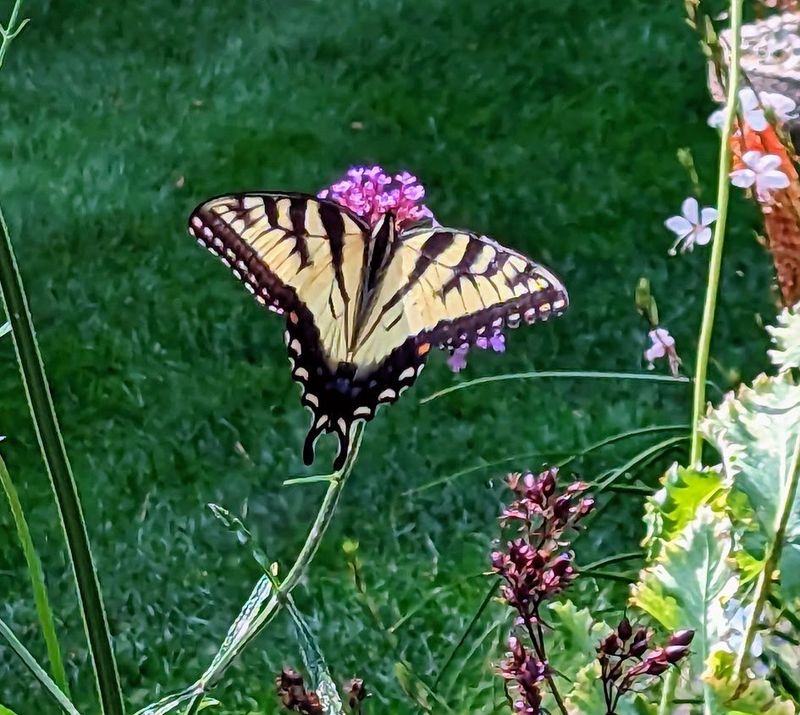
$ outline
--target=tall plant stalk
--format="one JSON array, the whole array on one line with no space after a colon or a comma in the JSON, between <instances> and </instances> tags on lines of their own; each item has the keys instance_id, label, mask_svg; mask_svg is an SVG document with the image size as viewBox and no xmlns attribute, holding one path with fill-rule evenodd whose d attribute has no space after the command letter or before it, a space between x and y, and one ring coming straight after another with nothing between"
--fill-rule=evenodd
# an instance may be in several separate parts
<instances>
[{"instance_id":1,"label":"tall plant stalk","mask_svg":"<svg viewBox=\"0 0 800 715\"><path fill-rule=\"evenodd\" d=\"M720 278L730 191L730 180L731 154L730 139L735 116L740 70L739 66L742 16L742 0L731 0L730 7L731 48L724 122L721 133L716 207L718 212L713 238L703 315L698 343L693 396L692 440L689 463L693 466L698 464L702 455L702 440L699 430L699 423L706 408L705 387Z\"/></svg>"},{"instance_id":2,"label":"tall plant stalk","mask_svg":"<svg viewBox=\"0 0 800 715\"><path fill-rule=\"evenodd\" d=\"M22 282L5 219L0 209L0 289L11 327L17 358L39 443L49 474L68 548L76 584L98 691L104 715L124 715L124 709L108 624L79 497L58 424ZM27 21L17 22L22 0L16 0L7 27L2 28L2 43L0 47L0 67L10 44Z\"/></svg>"},{"instance_id":3,"label":"tall plant stalk","mask_svg":"<svg viewBox=\"0 0 800 715\"><path fill-rule=\"evenodd\" d=\"M730 0L730 13L731 48L727 79L727 93L724 111L724 122L721 130L716 208L718 215L714 231L704 307L698 343L693 396L692 438L690 452L690 465L698 466L702 457L702 437L698 428L706 408L705 387L719 286L730 193L731 146L730 141L736 110L738 94L742 15L742 0ZM665 677L658 715L670 715L680 672L677 668L671 668ZM708 686L704 686L704 712L709 712L711 696Z\"/></svg>"}]
</instances>

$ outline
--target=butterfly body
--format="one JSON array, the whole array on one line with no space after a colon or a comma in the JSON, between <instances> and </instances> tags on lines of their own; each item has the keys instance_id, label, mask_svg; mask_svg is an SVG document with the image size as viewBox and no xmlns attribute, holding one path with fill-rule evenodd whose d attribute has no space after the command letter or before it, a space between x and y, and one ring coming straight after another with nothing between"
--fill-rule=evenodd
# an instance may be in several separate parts
<instances>
[{"instance_id":1,"label":"butterfly body","mask_svg":"<svg viewBox=\"0 0 800 715\"><path fill-rule=\"evenodd\" d=\"M336 203L303 194L256 192L223 196L201 203L190 216L189 231L199 242L221 258L262 305L286 317L285 337L294 379L302 385L302 403L312 411L312 423L304 445L304 461L313 462L315 441L323 431L336 433L340 447L333 468L340 469L348 452L351 427L356 420L371 420L380 405L394 402L418 377L432 347L454 348L472 343L502 328L548 318L565 310L569 298L559 280L547 269L487 238L464 231L439 227L420 227L398 232L392 214L386 214L371 228L359 216Z\"/></svg>"}]
</instances>

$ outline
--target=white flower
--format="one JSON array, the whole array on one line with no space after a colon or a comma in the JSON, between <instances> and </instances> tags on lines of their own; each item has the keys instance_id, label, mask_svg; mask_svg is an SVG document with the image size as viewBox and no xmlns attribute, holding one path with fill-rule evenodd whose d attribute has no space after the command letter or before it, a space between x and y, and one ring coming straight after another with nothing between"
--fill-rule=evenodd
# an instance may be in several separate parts
<instances>
[{"instance_id":1,"label":"white flower","mask_svg":"<svg viewBox=\"0 0 800 715\"><path fill-rule=\"evenodd\" d=\"M665 221L665 226L678 237L676 242L670 250L670 254L674 255L678 246L682 243L681 251L692 250L695 244L705 245L711 240L712 232L709 226L719 217L716 209L709 207L704 207L701 212L696 198L690 197L683 201L681 208L682 215L672 216Z\"/></svg>"},{"instance_id":2,"label":"white flower","mask_svg":"<svg viewBox=\"0 0 800 715\"><path fill-rule=\"evenodd\" d=\"M745 121L754 131L763 131L769 126L763 109L755 92L749 88L745 88L739 91L739 98L741 109Z\"/></svg>"},{"instance_id":3,"label":"white flower","mask_svg":"<svg viewBox=\"0 0 800 715\"><path fill-rule=\"evenodd\" d=\"M765 109L771 110L779 121L784 122L793 119L797 116L794 112L797 106L794 100L784 95L778 93L762 92L759 95L761 102Z\"/></svg>"},{"instance_id":4,"label":"white flower","mask_svg":"<svg viewBox=\"0 0 800 715\"><path fill-rule=\"evenodd\" d=\"M759 200L768 200L770 191L774 189L780 189L787 188L790 184L788 176L778 168L781 164L781 159L777 155L769 154L765 155L758 151L748 151L742 156L742 160L747 168L731 171L730 176L733 185L742 188L748 188L755 185Z\"/></svg>"},{"instance_id":5,"label":"white flower","mask_svg":"<svg viewBox=\"0 0 800 715\"><path fill-rule=\"evenodd\" d=\"M659 327L649 331L648 336L651 341L651 345L644 353L644 357L650 364L651 370L655 360L666 357L668 361L671 373L676 377L678 374L681 360L677 353L675 345L675 340L666 329Z\"/></svg>"}]
</instances>

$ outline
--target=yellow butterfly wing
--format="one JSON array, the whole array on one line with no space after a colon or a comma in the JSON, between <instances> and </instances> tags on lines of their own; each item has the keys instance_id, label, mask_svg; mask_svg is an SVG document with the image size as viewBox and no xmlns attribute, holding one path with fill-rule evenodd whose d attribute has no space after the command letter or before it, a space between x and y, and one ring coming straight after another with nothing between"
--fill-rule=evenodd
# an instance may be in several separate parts
<instances>
[{"instance_id":1,"label":"yellow butterfly wing","mask_svg":"<svg viewBox=\"0 0 800 715\"><path fill-rule=\"evenodd\" d=\"M369 369L410 340L420 349L435 347L455 348L473 344L481 337L489 337L505 327L514 328L522 322L532 323L562 313L568 306L568 294L561 281L548 269L517 252L502 246L489 238L458 230L438 227L414 230L400 235L394 255L386 268L380 289L371 300L368 314L359 327L353 359L361 371Z\"/></svg>"},{"instance_id":2,"label":"yellow butterfly wing","mask_svg":"<svg viewBox=\"0 0 800 715\"><path fill-rule=\"evenodd\" d=\"M369 229L359 217L333 203L302 194L281 194L264 192L219 196L198 206L190 217L189 230L199 243L221 258L261 304L280 314L286 314L292 322L312 322L319 334L317 341L325 361L332 370L346 357L353 338Z\"/></svg>"}]
</instances>

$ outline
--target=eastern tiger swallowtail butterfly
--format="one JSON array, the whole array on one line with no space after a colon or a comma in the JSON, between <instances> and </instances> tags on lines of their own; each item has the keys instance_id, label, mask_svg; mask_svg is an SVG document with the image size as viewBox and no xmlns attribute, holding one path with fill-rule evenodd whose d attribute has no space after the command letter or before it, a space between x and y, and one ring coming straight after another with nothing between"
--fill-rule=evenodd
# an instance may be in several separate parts
<instances>
[{"instance_id":1,"label":"eastern tiger swallowtail butterfly","mask_svg":"<svg viewBox=\"0 0 800 715\"><path fill-rule=\"evenodd\" d=\"M453 228L417 226L398 232L392 214L386 213L372 229L352 211L332 201L297 193L254 192L220 196L203 202L191 213L188 232L224 262L261 305L286 318L285 338L294 379L302 385L302 403L312 411L312 422L302 450L306 465L313 462L315 441L324 432L335 432L340 445L333 469L341 469L348 452L352 425L358 420L371 421L380 405L394 402L417 379L432 348L453 348L474 342L502 328L546 319L567 309L568 295L560 280L544 267L486 237Z\"/></svg>"}]
</instances>

